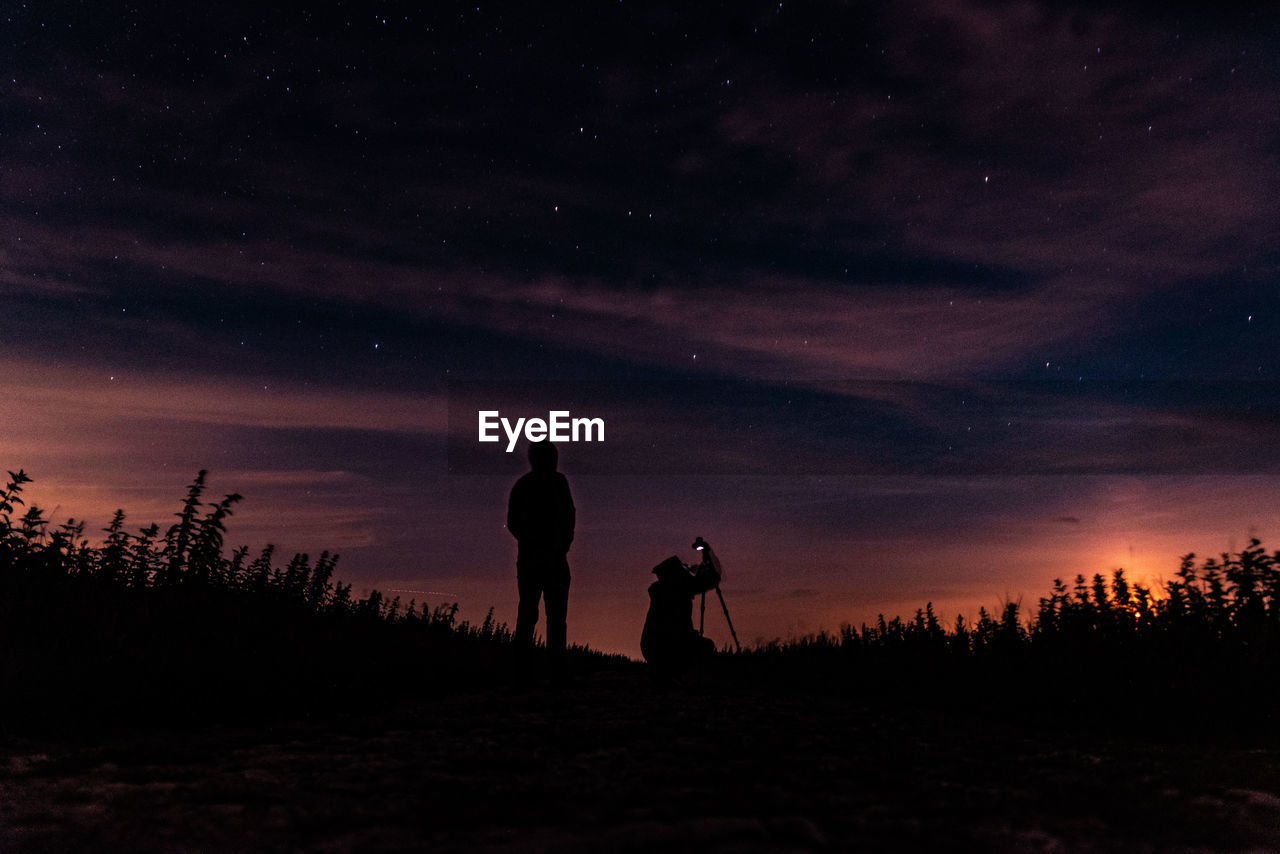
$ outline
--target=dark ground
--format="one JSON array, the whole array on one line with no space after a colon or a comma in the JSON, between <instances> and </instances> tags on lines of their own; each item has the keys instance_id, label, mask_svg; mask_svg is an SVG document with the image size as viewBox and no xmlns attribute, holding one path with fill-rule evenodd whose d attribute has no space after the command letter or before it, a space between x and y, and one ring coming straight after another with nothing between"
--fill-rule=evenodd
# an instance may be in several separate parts
<instances>
[{"instance_id":1,"label":"dark ground","mask_svg":"<svg viewBox=\"0 0 1280 854\"><path fill-rule=\"evenodd\" d=\"M967 850L1026 851L1280 851L1280 749L1240 740L1231 747L1144 735L1144 723L1117 712L1113 738L1103 729L1069 731L1004 715L933 712L824 696L795 697L725 685L658 689L637 669L585 674L566 689L501 687L418 701L374 712L319 715L258 728L201 727L62 739L5 737L0 742L0 851L241 851L743 852Z\"/></svg>"}]
</instances>

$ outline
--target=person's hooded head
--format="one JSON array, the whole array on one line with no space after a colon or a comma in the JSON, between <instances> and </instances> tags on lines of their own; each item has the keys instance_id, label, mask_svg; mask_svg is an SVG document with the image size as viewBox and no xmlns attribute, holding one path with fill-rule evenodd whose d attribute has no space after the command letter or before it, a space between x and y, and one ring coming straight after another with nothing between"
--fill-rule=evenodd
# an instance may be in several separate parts
<instances>
[{"instance_id":1,"label":"person's hooded head","mask_svg":"<svg viewBox=\"0 0 1280 854\"><path fill-rule=\"evenodd\" d=\"M677 578L680 576L688 577L689 573L688 569L682 561L676 556L671 556L654 567L652 571L657 576L660 581L665 581Z\"/></svg>"},{"instance_id":2,"label":"person's hooded head","mask_svg":"<svg viewBox=\"0 0 1280 854\"><path fill-rule=\"evenodd\" d=\"M556 472L558 461L558 452L555 446L548 440L529 443L528 457L532 472Z\"/></svg>"}]
</instances>

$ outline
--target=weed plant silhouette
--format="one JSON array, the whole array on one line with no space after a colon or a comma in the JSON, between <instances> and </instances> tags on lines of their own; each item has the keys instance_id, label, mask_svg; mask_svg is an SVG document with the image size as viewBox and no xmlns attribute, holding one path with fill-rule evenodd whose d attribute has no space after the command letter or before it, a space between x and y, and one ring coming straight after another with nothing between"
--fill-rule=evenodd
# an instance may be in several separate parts
<instances>
[{"instance_id":1,"label":"weed plant silhouette","mask_svg":"<svg viewBox=\"0 0 1280 854\"><path fill-rule=\"evenodd\" d=\"M163 533L155 523L130 534L123 509L115 512L96 546L85 537L85 523L72 519L54 527L40 507L24 504L23 491L32 478L21 470L11 473L0 498L0 683L7 689L0 710L0 726L41 724L54 728L85 727L131 719L165 724L200 718L251 718L276 711L342 706L430 692L501 677L513 666L511 632L489 613L479 626L457 620L458 604L388 601L376 590L356 599L349 584L334 579L339 556L324 550L314 562L304 553L279 566L272 544L250 560L246 546L224 552L226 524L242 497L235 493L205 504L206 472L202 470L188 488L175 522Z\"/></svg>"},{"instance_id":2,"label":"weed plant silhouette","mask_svg":"<svg viewBox=\"0 0 1280 854\"><path fill-rule=\"evenodd\" d=\"M234 493L204 504L206 471L198 473L167 531L154 524L129 533L123 510L115 511L98 545L89 544L82 520L51 524L43 510L22 500L30 477L19 469L0 494L0 728L17 725L68 729L127 721L163 725L197 719L253 719L278 712L344 707L501 681L522 665L509 630L489 613L478 626L457 620L458 604L388 601L376 589L360 599L334 575L339 556L324 550L314 562L303 553L280 565L272 544L251 558L244 546L225 553L226 524L242 496ZM828 689L951 714L997 711L1059 721L1081 715L1108 725L1117 720L1165 723L1181 732L1233 729L1248 733L1273 724L1274 688L1280 681L1280 556L1252 538L1243 550L1201 560L1188 553L1171 580L1152 589L1130 581L1122 569L1067 583L1058 578L1028 617L1017 599L944 627L929 603L910 619L895 618L755 646L719 660L730 679L780 690ZM577 666L620 666L624 660L576 648Z\"/></svg>"},{"instance_id":3,"label":"weed plant silhouette","mask_svg":"<svg viewBox=\"0 0 1280 854\"><path fill-rule=\"evenodd\" d=\"M953 714L1003 712L1053 721L1076 719L1112 727L1122 719L1156 730L1195 731L1204 738L1237 730L1255 735L1274 728L1276 686L1280 684L1280 552L1267 552L1256 537L1243 550L1199 561L1193 553L1182 558L1175 579L1152 588L1130 582L1122 568L1089 579L1077 574L1071 587L1058 578L1030 617L1023 617L1021 601L1006 601L995 615L980 607L976 623L959 616L950 628L941 625L930 603L910 620L880 616L874 624L844 625L837 633L825 632L760 644L738 656L745 672L763 667L782 682L820 684L854 695L882 698Z\"/></svg>"}]
</instances>

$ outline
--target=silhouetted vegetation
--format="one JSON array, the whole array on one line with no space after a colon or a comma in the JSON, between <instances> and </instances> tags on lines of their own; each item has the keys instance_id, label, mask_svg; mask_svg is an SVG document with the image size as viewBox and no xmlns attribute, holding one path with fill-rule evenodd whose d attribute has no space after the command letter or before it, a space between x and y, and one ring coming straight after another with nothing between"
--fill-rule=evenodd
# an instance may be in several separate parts
<instances>
[{"instance_id":1,"label":"silhouetted vegetation","mask_svg":"<svg viewBox=\"0 0 1280 854\"><path fill-rule=\"evenodd\" d=\"M96 546L85 537L85 523L71 520L56 526L21 497L29 476L18 470L0 494L0 682L6 689L0 724L77 728L131 721L152 726L212 719L253 719L281 712L324 711L518 679L528 665L506 625L494 622L492 610L478 626L457 619L457 603L403 604L374 590L361 598L335 577L337 554L299 555L281 563L270 544L252 558L244 546L225 551L226 524L241 495L205 503L205 471L190 486L172 525L126 530L124 512L117 509ZM1240 552L1197 561L1195 554L1183 558L1174 579L1153 590L1130 581L1123 572L1057 581L1028 617L1017 600L944 626L929 603L908 620L898 617L758 646L718 660L712 671L740 684L782 689L827 690L955 714L972 711L1183 728L1200 734L1270 723L1280 663L1280 552L1268 553L1255 538ZM574 648L576 669L622 665L626 659Z\"/></svg>"},{"instance_id":2,"label":"silhouetted vegetation","mask_svg":"<svg viewBox=\"0 0 1280 854\"><path fill-rule=\"evenodd\" d=\"M825 674L823 684L847 692L902 699L955 712L996 710L1061 719L1071 718L1160 729L1170 727L1212 736L1234 726L1251 727L1272 722L1275 689L1280 672L1280 552L1267 553L1258 539L1252 539L1244 550L1198 561L1193 553L1184 556L1173 580L1152 589L1130 582L1121 568L1109 577L1077 575L1070 587L1058 578L1031 616L1024 618L1020 601L1006 601L997 614L980 607L976 622L961 617L944 627L929 604L910 619L880 617L876 623L763 644L739 656L752 669L772 662L775 673L804 681L817 669Z\"/></svg>"},{"instance_id":3,"label":"silhouetted vegetation","mask_svg":"<svg viewBox=\"0 0 1280 854\"><path fill-rule=\"evenodd\" d=\"M22 492L32 478L18 470L0 494L0 683L6 688L0 723L83 728L131 721L155 726L192 720L256 718L278 712L316 711L440 692L462 686L500 680L526 664L514 648L508 626L494 621L492 610L479 625L457 620L457 603L422 604L386 598L376 590L361 598L335 577L337 554L298 555L281 564L270 544L251 559L245 546L224 553L225 524L242 496L234 493L207 504L204 470L191 483L174 523L163 532L155 523L130 534L123 510L116 511L96 546L85 537L85 523L73 519L55 526L38 506L24 504Z\"/></svg>"}]
</instances>

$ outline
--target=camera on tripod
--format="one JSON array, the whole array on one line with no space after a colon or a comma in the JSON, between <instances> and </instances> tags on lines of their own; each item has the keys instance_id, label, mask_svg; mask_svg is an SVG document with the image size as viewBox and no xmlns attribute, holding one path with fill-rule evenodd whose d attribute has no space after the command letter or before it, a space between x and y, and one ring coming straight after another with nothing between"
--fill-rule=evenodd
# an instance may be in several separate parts
<instances>
[{"instance_id":1,"label":"camera on tripod","mask_svg":"<svg viewBox=\"0 0 1280 854\"><path fill-rule=\"evenodd\" d=\"M710 546L702 537L697 536L691 547L702 553L703 563L711 567L716 574L717 581L714 589L721 605L723 613L736 648L740 653L741 647L722 593L720 589L719 580L723 578L723 574L719 560ZM699 625L699 635L704 634L705 626L705 605L706 595L704 591L701 598Z\"/></svg>"}]
</instances>

